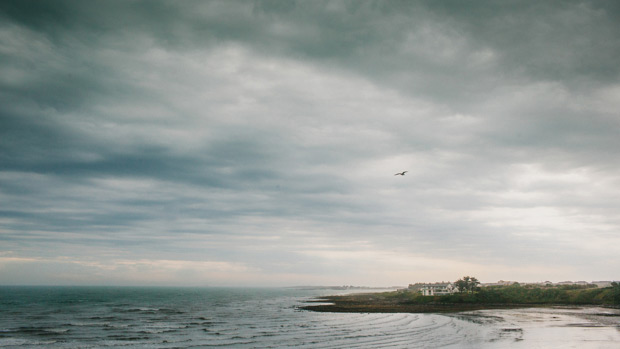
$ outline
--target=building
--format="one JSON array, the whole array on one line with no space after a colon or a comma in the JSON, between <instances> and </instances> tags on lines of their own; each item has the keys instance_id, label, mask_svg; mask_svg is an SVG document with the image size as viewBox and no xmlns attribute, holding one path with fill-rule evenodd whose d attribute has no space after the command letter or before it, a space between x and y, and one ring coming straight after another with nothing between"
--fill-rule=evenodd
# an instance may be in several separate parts
<instances>
[{"instance_id":1,"label":"building","mask_svg":"<svg viewBox=\"0 0 620 349\"><path fill-rule=\"evenodd\" d=\"M427 296L442 295L446 295L451 294L456 292L456 288L454 286L451 282L444 282L440 283L422 284L418 291L423 294L421 295Z\"/></svg>"},{"instance_id":2,"label":"building","mask_svg":"<svg viewBox=\"0 0 620 349\"><path fill-rule=\"evenodd\" d=\"M592 281L592 284L596 285L599 288L611 287L611 285L612 281Z\"/></svg>"},{"instance_id":3,"label":"building","mask_svg":"<svg viewBox=\"0 0 620 349\"><path fill-rule=\"evenodd\" d=\"M492 283L482 283L481 282L480 287L501 286L508 286L518 283L515 281L509 281L499 280L499 281Z\"/></svg>"},{"instance_id":4,"label":"building","mask_svg":"<svg viewBox=\"0 0 620 349\"><path fill-rule=\"evenodd\" d=\"M409 284L407 290L415 292L419 292L421 289L425 284L426 283L417 283L413 284Z\"/></svg>"}]
</instances>

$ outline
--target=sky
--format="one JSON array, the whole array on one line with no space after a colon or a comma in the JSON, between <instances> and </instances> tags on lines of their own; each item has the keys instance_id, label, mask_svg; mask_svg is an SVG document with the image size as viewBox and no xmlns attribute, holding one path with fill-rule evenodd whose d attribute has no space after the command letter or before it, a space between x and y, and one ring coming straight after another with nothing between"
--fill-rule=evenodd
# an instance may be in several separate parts
<instances>
[{"instance_id":1,"label":"sky","mask_svg":"<svg viewBox=\"0 0 620 349\"><path fill-rule=\"evenodd\" d=\"M620 2L610 1L45 1L0 1L0 285L288 286L299 285L405 286L413 282L453 281L467 274L484 282L515 281L619 280L620 264Z\"/></svg>"}]
</instances>

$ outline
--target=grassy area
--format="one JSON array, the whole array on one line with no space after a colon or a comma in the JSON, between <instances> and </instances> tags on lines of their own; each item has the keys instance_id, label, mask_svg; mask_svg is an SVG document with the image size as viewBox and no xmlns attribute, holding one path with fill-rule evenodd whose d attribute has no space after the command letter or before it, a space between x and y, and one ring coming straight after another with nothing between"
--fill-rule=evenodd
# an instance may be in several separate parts
<instances>
[{"instance_id":1,"label":"grassy area","mask_svg":"<svg viewBox=\"0 0 620 349\"><path fill-rule=\"evenodd\" d=\"M458 293L450 295L436 296L422 296L419 292L407 291L401 291L367 294L360 294L326 297L320 300L333 304L325 305L311 305L303 308L308 310L338 312L452 312L483 309L521 307L527 306L566 305L585 305L616 306L620 305L620 285L616 284L612 287L604 288L596 288L584 286L551 286L547 287L535 286L523 286L517 284L509 286L485 287L470 293Z\"/></svg>"},{"instance_id":2,"label":"grassy area","mask_svg":"<svg viewBox=\"0 0 620 349\"><path fill-rule=\"evenodd\" d=\"M391 297L402 297L410 302L419 303L437 302L442 303L466 303L489 304L529 304L533 305L542 304L585 305L615 305L620 304L620 287L597 288L586 286L569 285L565 286L550 286L546 287L514 284L510 286L503 286L487 287L481 288L472 293L458 293L450 295L425 297L412 292L401 292Z\"/></svg>"}]
</instances>

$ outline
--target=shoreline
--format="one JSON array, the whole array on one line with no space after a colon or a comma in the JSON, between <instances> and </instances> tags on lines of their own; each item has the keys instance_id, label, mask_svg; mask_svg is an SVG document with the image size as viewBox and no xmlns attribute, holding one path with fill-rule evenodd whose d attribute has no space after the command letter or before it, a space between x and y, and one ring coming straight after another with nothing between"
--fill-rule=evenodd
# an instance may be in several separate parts
<instances>
[{"instance_id":1,"label":"shoreline","mask_svg":"<svg viewBox=\"0 0 620 349\"><path fill-rule=\"evenodd\" d=\"M454 313L481 310L510 309L539 308L552 308L556 307L571 308L597 307L601 308L620 309L616 306L596 304L547 304L525 303L516 304L512 303L493 303L489 304L481 303L427 303L423 304L408 302L402 302L373 297L373 294L349 294L351 295L331 296L326 296L307 301L307 303L323 303L321 304L300 306L299 309L318 312L347 313Z\"/></svg>"}]
</instances>

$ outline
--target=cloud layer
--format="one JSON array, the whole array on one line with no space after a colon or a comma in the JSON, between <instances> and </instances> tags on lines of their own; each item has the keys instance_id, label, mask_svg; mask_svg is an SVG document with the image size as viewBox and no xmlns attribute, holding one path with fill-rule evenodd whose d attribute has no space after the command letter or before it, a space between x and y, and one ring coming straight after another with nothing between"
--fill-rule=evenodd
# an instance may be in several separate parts
<instances>
[{"instance_id":1,"label":"cloud layer","mask_svg":"<svg viewBox=\"0 0 620 349\"><path fill-rule=\"evenodd\" d=\"M0 214L0 284L98 284L267 285L328 284L401 285L416 281L451 280L470 273L483 281L514 280L617 279L620 223L620 154L619 7L615 2L502 3L333 1L325 2L263 1L250 2L60 1L49 3L14 1L0 5ZM392 175L408 169L405 177Z\"/></svg>"}]
</instances>

